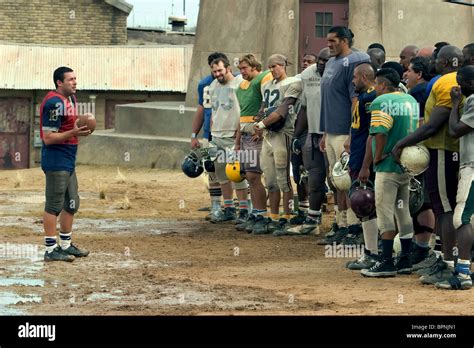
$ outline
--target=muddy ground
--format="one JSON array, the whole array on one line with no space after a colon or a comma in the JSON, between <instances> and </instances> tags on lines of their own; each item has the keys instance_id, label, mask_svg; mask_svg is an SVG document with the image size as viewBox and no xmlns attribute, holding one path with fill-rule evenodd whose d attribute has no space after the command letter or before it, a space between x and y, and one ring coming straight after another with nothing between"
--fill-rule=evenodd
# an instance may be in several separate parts
<instances>
[{"instance_id":1,"label":"muddy ground","mask_svg":"<svg viewBox=\"0 0 474 348\"><path fill-rule=\"evenodd\" d=\"M75 243L90 250L89 258L76 259L73 263L44 263L42 259L44 252L41 220L44 201L43 195L44 177L40 169L0 172L0 244L5 249L10 245L10 253L0 253L0 315L30 314L35 315L208 315L221 314L244 315L355 315L376 314L403 315L450 314L472 315L473 291L445 291L421 285L414 274L387 279L367 279L355 271L346 270L343 265L354 257L328 257L325 247L316 245L316 236L289 237L255 236L236 231L232 225L213 225L203 220L207 212L197 210L208 205L208 196L203 179L189 179L180 172L151 169L129 169L112 167L78 166L77 171L81 196L81 211L77 214L73 239ZM23 248L22 252L12 253L11 245ZM333 220L327 214L324 229Z\"/></svg>"}]
</instances>

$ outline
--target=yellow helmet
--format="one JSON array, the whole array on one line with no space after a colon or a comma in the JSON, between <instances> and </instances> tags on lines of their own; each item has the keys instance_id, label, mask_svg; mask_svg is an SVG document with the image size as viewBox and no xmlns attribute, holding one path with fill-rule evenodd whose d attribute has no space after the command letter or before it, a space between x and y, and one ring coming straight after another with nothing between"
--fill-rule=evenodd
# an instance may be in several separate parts
<instances>
[{"instance_id":1,"label":"yellow helmet","mask_svg":"<svg viewBox=\"0 0 474 348\"><path fill-rule=\"evenodd\" d=\"M227 163L225 171L227 177L230 181L238 183L243 181L245 178L244 171L243 173L240 163L237 161L235 161L231 163Z\"/></svg>"}]
</instances>

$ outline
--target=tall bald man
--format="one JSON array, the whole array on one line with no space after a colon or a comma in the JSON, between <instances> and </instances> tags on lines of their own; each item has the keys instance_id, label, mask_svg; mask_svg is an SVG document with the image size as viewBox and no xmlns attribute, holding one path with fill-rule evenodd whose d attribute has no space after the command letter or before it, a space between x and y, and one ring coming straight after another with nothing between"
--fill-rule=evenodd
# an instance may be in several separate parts
<instances>
[{"instance_id":1,"label":"tall bald man","mask_svg":"<svg viewBox=\"0 0 474 348\"><path fill-rule=\"evenodd\" d=\"M399 54L400 59L399 63L401 64L403 68L403 72L404 72L409 69L408 68L410 63L410 60L416 56L419 50L418 46L412 45L408 45L401 50L400 55Z\"/></svg>"},{"instance_id":2,"label":"tall bald man","mask_svg":"<svg viewBox=\"0 0 474 348\"><path fill-rule=\"evenodd\" d=\"M350 134L352 109L357 101L357 97L352 80L355 67L362 63L370 63L370 58L365 52L352 51L353 33L346 27L337 26L330 29L327 36L328 44L332 58L327 62L324 75L321 80L321 118L320 129L324 134L320 143L321 151L326 151L330 169L329 174L344 151L345 143L349 144L348 140ZM348 209L346 192L338 190L337 195L338 208L340 212L340 218L338 222L339 230L335 241L339 242L349 233L353 234L357 230L361 230L360 223L353 212Z\"/></svg>"}]
</instances>

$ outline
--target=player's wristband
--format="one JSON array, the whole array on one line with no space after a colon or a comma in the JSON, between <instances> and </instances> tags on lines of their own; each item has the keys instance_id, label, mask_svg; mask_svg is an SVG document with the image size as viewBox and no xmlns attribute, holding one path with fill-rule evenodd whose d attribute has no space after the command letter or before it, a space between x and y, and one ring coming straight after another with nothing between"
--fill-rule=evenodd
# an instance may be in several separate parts
<instances>
[{"instance_id":1,"label":"player's wristband","mask_svg":"<svg viewBox=\"0 0 474 348\"><path fill-rule=\"evenodd\" d=\"M263 121L261 121L257 123L257 127L260 129L262 129L266 128L265 123L264 125Z\"/></svg>"},{"instance_id":2,"label":"player's wristband","mask_svg":"<svg viewBox=\"0 0 474 348\"><path fill-rule=\"evenodd\" d=\"M191 138L194 138L192 139L197 138L197 134L196 133L192 133L191 136Z\"/></svg>"}]
</instances>

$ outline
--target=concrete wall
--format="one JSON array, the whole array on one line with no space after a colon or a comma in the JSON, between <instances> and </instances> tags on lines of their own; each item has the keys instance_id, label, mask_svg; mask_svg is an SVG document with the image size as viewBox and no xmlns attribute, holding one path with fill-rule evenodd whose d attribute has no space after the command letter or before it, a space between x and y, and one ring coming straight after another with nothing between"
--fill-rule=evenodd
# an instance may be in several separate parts
<instances>
[{"instance_id":1,"label":"concrete wall","mask_svg":"<svg viewBox=\"0 0 474 348\"><path fill-rule=\"evenodd\" d=\"M468 43L474 42L474 7L447 3L441 0L419 0L415 1L405 0L350 0L349 5L349 25L355 34L355 47L365 50L370 43L377 42L382 43L386 48L388 60L398 59L400 51L405 45L414 44L420 47L431 46L438 41L446 41L461 48Z\"/></svg>"},{"instance_id":2,"label":"concrete wall","mask_svg":"<svg viewBox=\"0 0 474 348\"><path fill-rule=\"evenodd\" d=\"M121 105L116 106L116 115L115 132L139 135L145 135L164 136L190 138L192 121L197 108L186 107L181 103L177 103L150 102L146 103Z\"/></svg>"},{"instance_id":3,"label":"concrete wall","mask_svg":"<svg viewBox=\"0 0 474 348\"><path fill-rule=\"evenodd\" d=\"M86 45L124 45L127 41L126 23L128 14L100 0L63 1L53 0L2 0L0 4L0 40L20 43Z\"/></svg>"},{"instance_id":4,"label":"concrete wall","mask_svg":"<svg viewBox=\"0 0 474 348\"><path fill-rule=\"evenodd\" d=\"M142 167L170 169L176 169L180 168L182 161L190 148L189 139L141 135L119 134L110 130L94 133L90 136L80 139L80 144L78 148L77 164L93 164L123 166Z\"/></svg>"},{"instance_id":5,"label":"concrete wall","mask_svg":"<svg viewBox=\"0 0 474 348\"><path fill-rule=\"evenodd\" d=\"M297 58L299 5L297 0L280 0L276 1L270 0L201 0L194 48L186 99L186 105L194 107L197 103L197 84L201 78L208 75L210 71L207 61L208 54L217 51L225 52L233 62L244 54L253 53L265 63L268 56L274 53L282 53L288 56L290 61L296 62ZM297 64L288 68L289 75L296 74Z\"/></svg>"},{"instance_id":6,"label":"concrete wall","mask_svg":"<svg viewBox=\"0 0 474 348\"><path fill-rule=\"evenodd\" d=\"M128 38L127 45L147 45L152 44L154 45L158 44L177 45L193 45L195 41L195 33L184 33L170 32L159 30L143 30L127 28L127 33Z\"/></svg>"}]
</instances>

